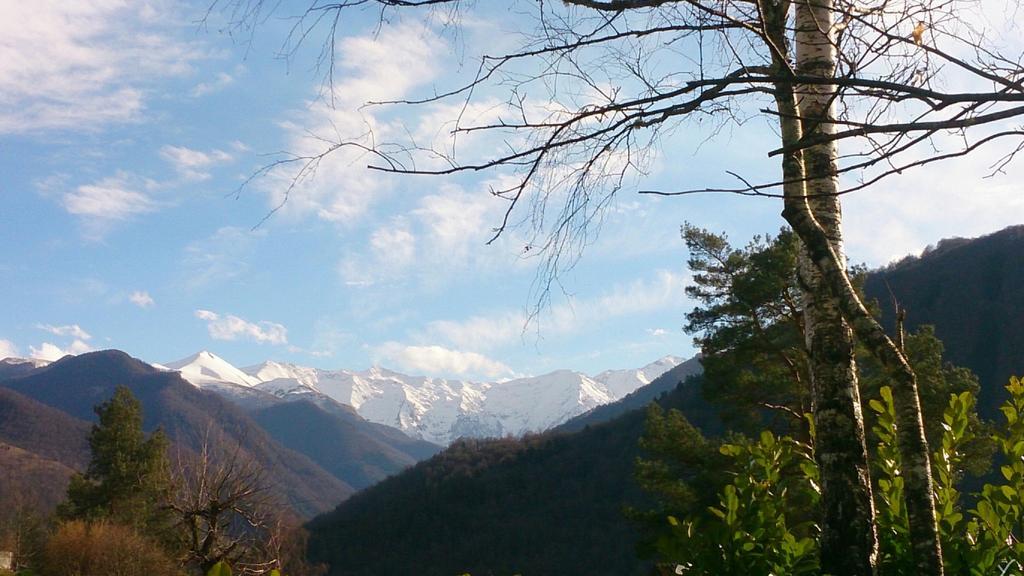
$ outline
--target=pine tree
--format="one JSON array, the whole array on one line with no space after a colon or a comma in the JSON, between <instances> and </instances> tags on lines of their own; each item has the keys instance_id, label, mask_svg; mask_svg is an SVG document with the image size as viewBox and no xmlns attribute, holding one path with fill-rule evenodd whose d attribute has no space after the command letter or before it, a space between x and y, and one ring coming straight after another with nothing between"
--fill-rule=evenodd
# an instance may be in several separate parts
<instances>
[{"instance_id":1,"label":"pine tree","mask_svg":"<svg viewBox=\"0 0 1024 576\"><path fill-rule=\"evenodd\" d=\"M66 500L57 510L62 519L89 519L108 518L140 529L151 528L160 520L159 504L169 487L166 456L168 442L162 431L158 430L146 437L142 429L142 406L127 387L119 386L111 399L94 408L99 419L90 432L91 459L85 475L78 474L71 479Z\"/></svg>"}]
</instances>

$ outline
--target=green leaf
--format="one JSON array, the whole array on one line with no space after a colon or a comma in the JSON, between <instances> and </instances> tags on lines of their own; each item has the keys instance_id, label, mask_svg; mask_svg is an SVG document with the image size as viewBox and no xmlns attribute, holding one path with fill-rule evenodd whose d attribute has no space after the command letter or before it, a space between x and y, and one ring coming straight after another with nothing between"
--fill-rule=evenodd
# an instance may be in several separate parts
<instances>
[{"instance_id":1,"label":"green leaf","mask_svg":"<svg viewBox=\"0 0 1024 576\"><path fill-rule=\"evenodd\" d=\"M232 576L232 571L229 565L225 561L221 561L216 564L208 571L206 576Z\"/></svg>"}]
</instances>

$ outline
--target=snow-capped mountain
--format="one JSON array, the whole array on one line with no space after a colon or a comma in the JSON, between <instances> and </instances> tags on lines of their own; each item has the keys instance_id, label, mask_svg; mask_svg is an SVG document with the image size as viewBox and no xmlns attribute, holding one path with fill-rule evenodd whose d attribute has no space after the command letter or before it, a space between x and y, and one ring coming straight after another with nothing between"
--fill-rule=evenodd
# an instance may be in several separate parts
<instances>
[{"instance_id":1,"label":"snow-capped mountain","mask_svg":"<svg viewBox=\"0 0 1024 576\"><path fill-rule=\"evenodd\" d=\"M179 370L183 378L197 386L210 389L229 396L264 393L286 401L305 399L320 404L336 402L353 408L361 416L369 421L396 427L413 437L445 445L461 436L480 437L515 435L544 430L601 405L614 401L648 383L681 362L679 358L667 357L639 369L607 371L593 378L571 370L560 370L543 375L500 382L477 382L407 375L378 367L363 371L326 370L270 361L241 369L206 351L167 365L170 369Z\"/></svg>"},{"instance_id":2,"label":"snow-capped mountain","mask_svg":"<svg viewBox=\"0 0 1024 576\"><path fill-rule=\"evenodd\" d=\"M640 387L648 384L669 370L682 363L685 359L673 356L667 356L641 368L633 370L609 370L601 373L593 378L603 384L616 399L621 398Z\"/></svg>"},{"instance_id":3,"label":"snow-capped mountain","mask_svg":"<svg viewBox=\"0 0 1024 576\"><path fill-rule=\"evenodd\" d=\"M8 366L22 366L26 368L33 369L43 367L49 365L51 362L47 360L32 358L11 357L7 357L0 360L0 364Z\"/></svg>"},{"instance_id":4,"label":"snow-capped mountain","mask_svg":"<svg viewBox=\"0 0 1024 576\"><path fill-rule=\"evenodd\" d=\"M49 365L49 361L37 359L14 357L8 357L0 360L0 378L9 377L14 377L24 375L36 369Z\"/></svg>"},{"instance_id":5,"label":"snow-capped mountain","mask_svg":"<svg viewBox=\"0 0 1024 576\"><path fill-rule=\"evenodd\" d=\"M163 365L168 369L180 372L183 378L194 385L201 388L207 385L228 383L248 387L252 387L259 384L259 380L247 374L223 359L210 352L203 350L189 357Z\"/></svg>"}]
</instances>

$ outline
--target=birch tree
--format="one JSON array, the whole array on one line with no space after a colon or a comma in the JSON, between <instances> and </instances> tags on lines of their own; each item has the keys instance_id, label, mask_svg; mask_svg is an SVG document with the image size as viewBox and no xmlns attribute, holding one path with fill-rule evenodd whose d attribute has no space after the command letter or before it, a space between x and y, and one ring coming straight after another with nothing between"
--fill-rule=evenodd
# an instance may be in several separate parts
<instances>
[{"instance_id":1,"label":"birch tree","mask_svg":"<svg viewBox=\"0 0 1024 576\"><path fill-rule=\"evenodd\" d=\"M919 574L941 574L941 556L931 495L931 477L914 374L901 350L870 315L849 281L843 247L840 197L913 168L965 155L983 146L1008 145L998 171L1024 146L1024 130L1010 123L1024 114L1021 54L1006 53L971 20L977 5L963 0L868 0L566 0L514 4L534 22L514 50L480 57L476 74L466 82L422 97L374 104L403 108L457 102L448 140L442 145L378 140L373 134L325 135L321 151L282 157L259 173L289 173L288 197L331 155L361 153L372 171L443 176L479 171L514 172L516 177L488 191L506 205L503 219L494 226L496 237L522 218L533 226L530 247L540 256L540 300L585 246L611 196L626 188L667 196L717 192L779 199L784 217L805 246L799 267L818 434L814 451L822 472L823 505L822 570L834 574L872 574L877 550L853 344L856 337L884 364L894 384L900 449L906 468L906 502ZM766 153L781 160L779 178L756 182L733 170L737 186L692 185L673 190L644 190L642 180L657 143L679 126L700 124L709 132L759 116L770 119L776 126L780 146ZM381 23L404 17L423 19L447 31L461 14L494 7L451 0L315 0L295 14L287 48L323 32L327 96L332 96L334 40L356 8L375 10ZM238 30L249 31L282 6L257 0L223 0L217 4ZM479 134L499 136L503 145L490 154L458 155L460 139ZM501 109L476 124L462 113L478 98L504 93Z\"/></svg>"}]
</instances>

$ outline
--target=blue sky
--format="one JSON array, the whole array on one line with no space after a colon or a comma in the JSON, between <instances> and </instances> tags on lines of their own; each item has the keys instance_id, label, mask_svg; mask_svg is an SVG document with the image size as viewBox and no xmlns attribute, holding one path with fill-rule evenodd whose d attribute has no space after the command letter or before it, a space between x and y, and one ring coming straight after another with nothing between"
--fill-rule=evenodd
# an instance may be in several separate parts
<instances>
[{"instance_id":1,"label":"blue sky","mask_svg":"<svg viewBox=\"0 0 1024 576\"><path fill-rule=\"evenodd\" d=\"M526 326L538 261L522 248L530 242L528 227L513 229L495 243L485 245L505 206L486 194L487 186L510 176L502 173L448 177L396 177L363 170L368 159L349 152L334 154L292 192L287 203L264 222L286 188L288 174L278 172L239 189L245 179L281 151L312 152L321 145L312 135L334 132L357 135L371 127L379 138L405 131L421 140L443 139L455 103L416 108L361 108L367 100L424 96L451 86L473 66L472 55L513 42L518 16L484 11L466 19L457 39L415 19L391 19L377 30L371 14L355 13L337 47L334 108L324 105L323 69L315 69L319 44L303 45L289 60L279 57L289 22L270 18L253 36L226 33L221 13L200 26L206 3L90 1L0 4L0 13L0 216L0 355L52 357L91 349L118 348L149 361L167 362L207 348L242 367L268 358L321 367L362 369L375 363L412 373L470 378L501 378L569 367L590 373L645 364L664 355L693 355L691 339L680 330L687 310L685 248L677 233L684 220L726 233L737 243L781 227L780 206L771 200L715 196L658 199L625 191L609 206L601 231L536 320ZM1020 169L983 180L995 155L976 156L898 178L845 199L849 259L877 266L945 237L981 235L1023 221ZM740 166L748 177L771 177L777 165L764 157L774 137L768 125L756 119L704 143L707 134L695 126L677 130L653 150L642 187L667 189L729 182L725 171ZM497 94L483 93L468 113L486 117ZM501 143L480 139L466 153L485 155Z\"/></svg>"}]
</instances>

